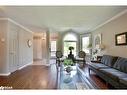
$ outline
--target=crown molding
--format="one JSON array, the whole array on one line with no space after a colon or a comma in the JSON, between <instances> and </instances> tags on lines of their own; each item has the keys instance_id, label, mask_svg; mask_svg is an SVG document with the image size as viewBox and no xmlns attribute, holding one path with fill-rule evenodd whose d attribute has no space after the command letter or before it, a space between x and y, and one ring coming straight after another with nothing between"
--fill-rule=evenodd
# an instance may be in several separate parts
<instances>
[{"instance_id":1,"label":"crown molding","mask_svg":"<svg viewBox=\"0 0 127 95\"><path fill-rule=\"evenodd\" d=\"M123 15L126 13L127 13L127 9L124 10L116 15L109 19L103 23L99 25L93 29L91 30L94 31L108 23L112 21L113 20L114 20Z\"/></svg>"},{"instance_id":2,"label":"crown molding","mask_svg":"<svg viewBox=\"0 0 127 95\"><path fill-rule=\"evenodd\" d=\"M29 29L27 28L15 21L9 18L0 18L0 20L7 20L17 25L18 26L19 26L27 31L31 33L34 33Z\"/></svg>"}]
</instances>

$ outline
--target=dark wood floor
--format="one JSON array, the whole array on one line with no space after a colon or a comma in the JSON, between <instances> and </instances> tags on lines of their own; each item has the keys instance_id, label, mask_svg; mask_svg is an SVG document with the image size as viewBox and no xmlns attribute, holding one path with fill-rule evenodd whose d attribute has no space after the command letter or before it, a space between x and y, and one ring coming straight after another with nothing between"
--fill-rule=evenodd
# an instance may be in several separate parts
<instances>
[{"instance_id":1,"label":"dark wood floor","mask_svg":"<svg viewBox=\"0 0 127 95\"><path fill-rule=\"evenodd\" d=\"M93 72L91 71L89 75L88 72L88 66L86 64L85 68L83 68L81 69L85 72L85 76L88 77L89 80L100 89L113 89L113 87L112 86L108 84L108 85L105 84L107 83Z\"/></svg>"},{"instance_id":2,"label":"dark wood floor","mask_svg":"<svg viewBox=\"0 0 127 95\"><path fill-rule=\"evenodd\" d=\"M55 66L48 67L44 66L40 65L42 66L37 65L34 65L26 67L21 70L15 72L10 75L11 76L5 77L0 77L0 86L12 86L14 90L15 89L56 89L56 71Z\"/></svg>"},{"instance_id":3,"label":"dark wood floor","mask_svg":"<svg viewBox=\"0 0 127 95\"><path fill-rule=\"evenodd\" d=\"M12 86L14 90L15 89L56 89L57 87L57 74L56 70L55 65L52 65L49 67L37 65L33 65L26 67L18 71L17 71L6 77L2 77L1 75L0 80L0 86ZM88 73L88 69L86 65L85 68L81 69L86 73L86 75L90 80L91 81L101 89L108 89L109 87L110 86L106 86L106 84L103 80L93 73L90 76Z\"/></svg>"}]
</instances>

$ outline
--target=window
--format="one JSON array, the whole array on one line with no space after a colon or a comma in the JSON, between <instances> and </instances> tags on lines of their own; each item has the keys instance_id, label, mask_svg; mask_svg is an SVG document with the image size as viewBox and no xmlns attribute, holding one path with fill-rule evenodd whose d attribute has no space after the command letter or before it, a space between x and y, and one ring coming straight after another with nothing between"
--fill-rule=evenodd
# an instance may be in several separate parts
<instances>
[{"instance_id":1,"label":"window","mask_svg":"<svg viewBox=\"0 0 127 95\"><path fill-rule=\"evenodd\" d=\"M51 57L54 57L56 52L56 41L51 41Z\"/></svg>"},{"instance_id":2,"label":"window","mask_svg":"<svg viewBox=\"0 0 127 95\"><path fill-rule=\"evenodd\" d=\"M64 37L64 41L77 41L77 38L72 34L68 34Z\"/></svg>"},{"instance_id":3,"label":"window","mask_svg":"<svg viewBox=\"0 0 127 95\"><path fill-rule=\"evenodd\" d=\"M75 35L71 34L67 34L64 38L64 56L68 56L68 55L70 51L69 52L69 47L72 46L74 47L74 50L72 51L75 57L76 55L77 46L76 48L77 41L77 37L76 39Z\"/></svg>"},{"instance_id":4,"label":"window","mask_svg":"<svg viewBox=\"0 0 127 95\"><path fill-rule=\"evenodd\" d=\"M69 52L69 47L72 46L74 47L74 50L72 51L75 57L76 55L76 42L74 41L75 42L65 41L64 44L64 56L68 56L68 55L70 51Z\"/></svg>"},{"instance_id":5,"label":"window","mask_svg":"<svg viewBox=\"0 0 127 95\"><path fill-rule=\"evenodd\" d=\"M90 54L90 49L89 51L88 46L90 43L90 37L88 36L84 36L86 37L82 37L82 50L86 52L84 53Z\"/></svg>"}]
</instances>

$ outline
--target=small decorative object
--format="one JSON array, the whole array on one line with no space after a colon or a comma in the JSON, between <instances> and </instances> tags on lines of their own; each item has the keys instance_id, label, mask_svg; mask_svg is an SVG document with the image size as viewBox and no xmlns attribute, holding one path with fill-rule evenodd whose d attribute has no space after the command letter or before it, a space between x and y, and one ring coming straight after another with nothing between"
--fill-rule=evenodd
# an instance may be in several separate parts
<instances>
[{"instance_id":1,"label":"small decorative object","mask_svg":"<svg viewBox=\"0 0 127 95\"><path fill-rule=\"evenodd\" d=\"M121 45L127 45L127 32L123 33L117 34L115 36L115 42L116 46Z\"/></svg>"},{"instance_id":2,"label":"small decorative object","mask_svg":"<svg viewBox=\"0 0 127 95\"><path fill-rule=\"evenodd\" d=\"M99 46L98 44L98 49L101 50L102 50L106 47L102 44L100 44Z\"/></svg>"},{"instance_id":3,"label":"small decorative object","mask_svg":"<svg viewBox=\"0 0 127 95\"><path fill-rule=\"evenodd\" d=\"M98 49L94 49L93 52L92 60L96 60L97 58Z\"/></svg>"},{"instance_id":4,"label":"small decorative object","mask_svg":"<svg viewBox=\"0 0 127 95\"><path fill-rule=\"evenodd\" d=\"M31 47L32 45L32 41L29 39L27 42L28 47Z\"/></svg>"},{"instance_id":5,"label":"small decorative object","mask_svg":"<svg viewBox=\"0 0 127 95\"><path fill-rule=\"evenodd\" d=\"M67 68L65 69L67 73L69 73L73 70L71 66L67 66L69 67L65 67Z\"/></svg>"},{"instance_id":6,"label":"small decorative object","mask_svg":"<svg viewBox=\"0 0 127 95\"><path fill-rule=\"evenodd\" d=\"M93 52L93 55L95 55L99 52L98 51L96 48Z\"/></svg>"}]
</instances>

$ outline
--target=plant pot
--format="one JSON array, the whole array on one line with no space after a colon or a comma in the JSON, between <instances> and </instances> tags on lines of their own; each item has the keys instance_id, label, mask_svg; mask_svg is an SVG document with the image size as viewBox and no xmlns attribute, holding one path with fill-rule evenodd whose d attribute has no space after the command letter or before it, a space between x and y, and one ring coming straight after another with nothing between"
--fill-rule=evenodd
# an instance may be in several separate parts
<instances>
[{"instance_id":1,"label":"plant pot","mask_svg":"<svg viewBox=\"0 0 127 95\"><path fill-rule=\"evenodd\" d=\"M66 72L69 73L73 70L71 66L69 66L65 68Z\"/></svg>"}]
</instances>

